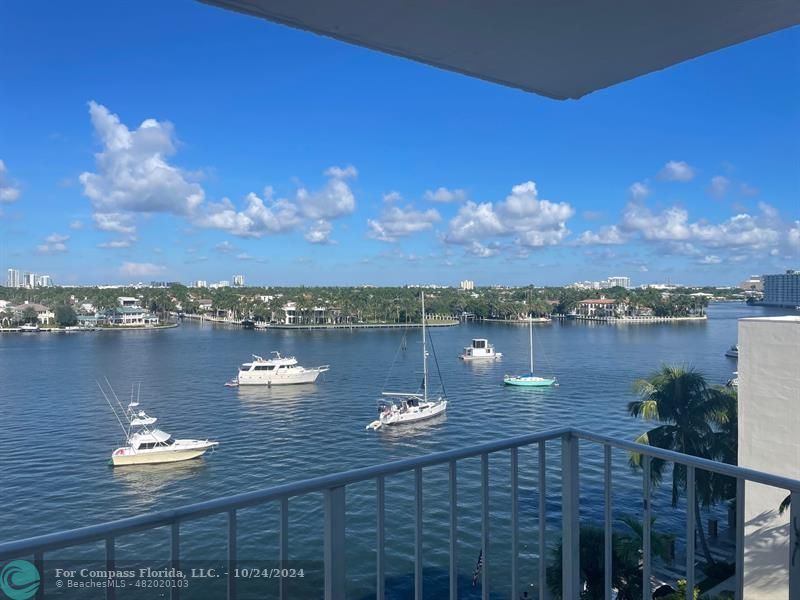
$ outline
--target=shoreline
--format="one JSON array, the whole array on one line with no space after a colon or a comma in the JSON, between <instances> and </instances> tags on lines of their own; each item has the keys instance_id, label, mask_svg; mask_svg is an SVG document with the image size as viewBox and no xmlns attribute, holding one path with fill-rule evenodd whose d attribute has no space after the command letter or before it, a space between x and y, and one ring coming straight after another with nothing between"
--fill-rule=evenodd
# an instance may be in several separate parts
<instances>
[{"instance_id":1,"label":"shoreline","mask_svg":"<svg viewBox=\"0 0 800 600\"><path fill-rule=\"evenodd\" d=\"M43 333L54 334L90 333L110 331L147 331L169 329L178 327L180 323L169 323L169 324L153 326L111 327L78 328L72 329L53 327L42 327L38 330L30 331L23 330L19 327L13 328L0 328L0 334L5 333L36 334Z\"/></svg>"},{"instance_id":2,"label":"shoreline","mask_svg":"<svg viewBox=\"0 0 800 600\"><path fill-rule=\"evenodd\" d=\"M552 317L562 320L597 322L612 324L616 325L637 324L672 323L679 322L701 322L709 320L707 315L697 316L671 317L598 317L576 316L559 315Z\"/></svg>"}]
</instances>

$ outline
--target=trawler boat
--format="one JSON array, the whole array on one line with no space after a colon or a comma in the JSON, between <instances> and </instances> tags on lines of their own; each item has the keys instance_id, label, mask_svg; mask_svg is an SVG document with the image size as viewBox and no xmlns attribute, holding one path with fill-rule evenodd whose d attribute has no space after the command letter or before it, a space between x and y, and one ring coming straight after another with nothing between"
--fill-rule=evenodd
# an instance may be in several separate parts
<instances>
[{"instance_id":1,"label":"trawler boat","mask_svg":"<svg viewBox=\"0 0 800 600\"><path fill-rule=\"evenodd\" d=\"M253 355L253 360L241 365L237 376L224 385L231 387L250 385L282 385L314 383L320 374L329 370L329 365L324 365L312 368L307 368L300 366L294 357L283 357L278 351L273 351L273 358L265 359L257 355Z\"/></svg>"},{"instance_id":2,"label":"trawler boat","mask_svg":"<svg viewBox=\"0 0 800 600\"><path fill-rule=\"evenodd\" d=\"M112 451L111 462L113 466L171 463L194 459L217 447L219 443L215 441L191 439L174 439L170 434L153 426L158 420L139 408L139 399L133 400L133 394L124 414L128 422L126 427L102 387L100 389L114 412L125 434L127 445ZM109 385L112 394L119 405L118 399Z\"/></svg>"},{"instance_id":3,"label":"trawler boat","mask_svg":"<svg viewBox=\"0 0 800 600\"><path fill-rule=\"evenodd\" d=\"M502 353L496 352L494 346L488 342L488 339L473 339L470 346L466 346L459 358L466 361L469 360L483 360L487 359L494 360L502 357Z\"/></svg>"},{"instance_id":4,"label":"trawler boat","mask_svg":"<svg viewBox=\"0 0 800 600\"><path fill-rule=\"evenodd\" d=\"M738 360L738 352L739 354L738 344L734 344L725 352L725 356L728 357L733 358L737 358Z\"/></svg>"},{"instance_id":5,"label":"trawler boat","mask_svg":"<svg viewBox=\"0 0 800 600\"><path fill-rule=\"evenodd\" d=\"M421 295L422 309L422 340L423 362L423 378L420 391L412 393L404 392L383 392L383 398L378 405L378 418L367 425L366 429L377 430L383 426L397 425L416 422L432 418L445 412L448 402L444 394L433 399L428 396L428 375L425 310L424 291Z\"/></svg>"},{"instance_id":6,"label":"trawler boat","mask_svg":"<svg viewBox=\"0 0 800 600\"><path fill-rule=\"evenodd\" d=\"M547 378L536 376L534 374L533 335L533 329L532 327L533 319L529 317L529 334L530 356L530 368L528 373L517 375L504 375L504 383L508 385L532 387L542 387L558 385L556 378Z\"/></svg>"}]
</instances>

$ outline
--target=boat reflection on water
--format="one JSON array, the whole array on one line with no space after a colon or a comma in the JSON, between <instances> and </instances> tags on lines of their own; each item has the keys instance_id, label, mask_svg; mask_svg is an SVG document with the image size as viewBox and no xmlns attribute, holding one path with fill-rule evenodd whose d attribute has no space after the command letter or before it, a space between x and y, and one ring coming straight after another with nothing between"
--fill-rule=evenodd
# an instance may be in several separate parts
<instances>
[{"instance_id":1,"label":"boat reflection on water","mask_svg":"<svg viewBox=\"0 0 800 600\"><path fill-rule=\"evenodd\" d=\"M267 403L277 402L290 404L316 395L320 388L315 384L309 384L301 386L265 386L261 387L249 386L238 387L236 391L239 399L249 403L258 403L262 402Z\"/></svg>"},{"instance_id":2,"label":"boat reflection on water","mask_svg":"<svg viewBox=\"0 0 800 600\"><path fill-rule=\"evenodd\" d=\"M427 438L433 438L436 434L437 427L443 425L447 420L447 414L444 412L421 421L405 423L400 427L386 427L381 429L381 434L379 438L384 442L388 442L394 445L404 443L408 443L409 447L415 448L420 440Z\"/></svg>"},{"instance_id":3,"label":"boat reflection on water","mask_svg":"<svg viewBox=\"0 0 800 600\"><path fill-rule=\"evenodd\" d=\"M170 490L184 490L186 486L177 484L195 477L208 470L208 464L202 461L186 461L181 462L141 465L130 465L123 469L116 469L110 470L116 483L121 483L120 492L133 498L137 508L157 504L170 495Z\"/></svg>"}]
</instances>

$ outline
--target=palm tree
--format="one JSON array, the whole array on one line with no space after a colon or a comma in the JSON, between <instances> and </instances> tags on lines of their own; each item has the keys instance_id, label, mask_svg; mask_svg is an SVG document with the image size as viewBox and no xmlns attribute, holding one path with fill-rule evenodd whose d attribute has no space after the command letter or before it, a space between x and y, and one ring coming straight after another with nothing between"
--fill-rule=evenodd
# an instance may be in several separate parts
<instances>
[{"instance_id":1,"label":"palm tree","mask_svg":"<svg viewBox=\"0 0 800 600\"><path fill-rule=\"evenodd\" d=\"M658 421L662 424L642 434L634 441L673 451L714 460L718 458L717 453L718 429L729 420L729 399L721 392L708 386L703 375L690 368L665 365L658 372L634 383L640 399L630 402L628 408L630 415L647 420ZM716 495L711 488L713 479L700 470L696 482L695 506L696 524L705 558L709 564L714 564L702 524L700 508L702 503L707 505L715 501ZM686 466L675 464L672 470L672 505L676 507L679 496L686 490ZM651 479L654 485L660 484L665 474L666 461L652 457L651 462ZM641 454L631 454L631 465L641 467Z\"/></svg>"}]
</instances>

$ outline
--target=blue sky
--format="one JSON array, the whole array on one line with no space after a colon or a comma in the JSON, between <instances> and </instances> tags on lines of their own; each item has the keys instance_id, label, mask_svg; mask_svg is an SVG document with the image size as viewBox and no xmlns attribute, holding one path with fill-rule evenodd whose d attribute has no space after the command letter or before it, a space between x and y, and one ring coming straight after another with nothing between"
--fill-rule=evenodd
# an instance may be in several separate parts
<instances>
[{"instance_id":1,"label":"blue sky","mask_svg":"<svg viewBox=\"0 0 800 600\"><path fill-rule=\"evenodd\" d=\"M241 272L252 285L454 283L467 277L479 284L556 284L628 274L635 284L660 281L732 284L751 274L800 266L800 28L780 32L603 90L578 101L557 102L192 2L176 2L49 4L46 11L29 2L4 4L0 29L0 266L52 274L57 283L220 280Z\"/></svg>"}]
</instances>

